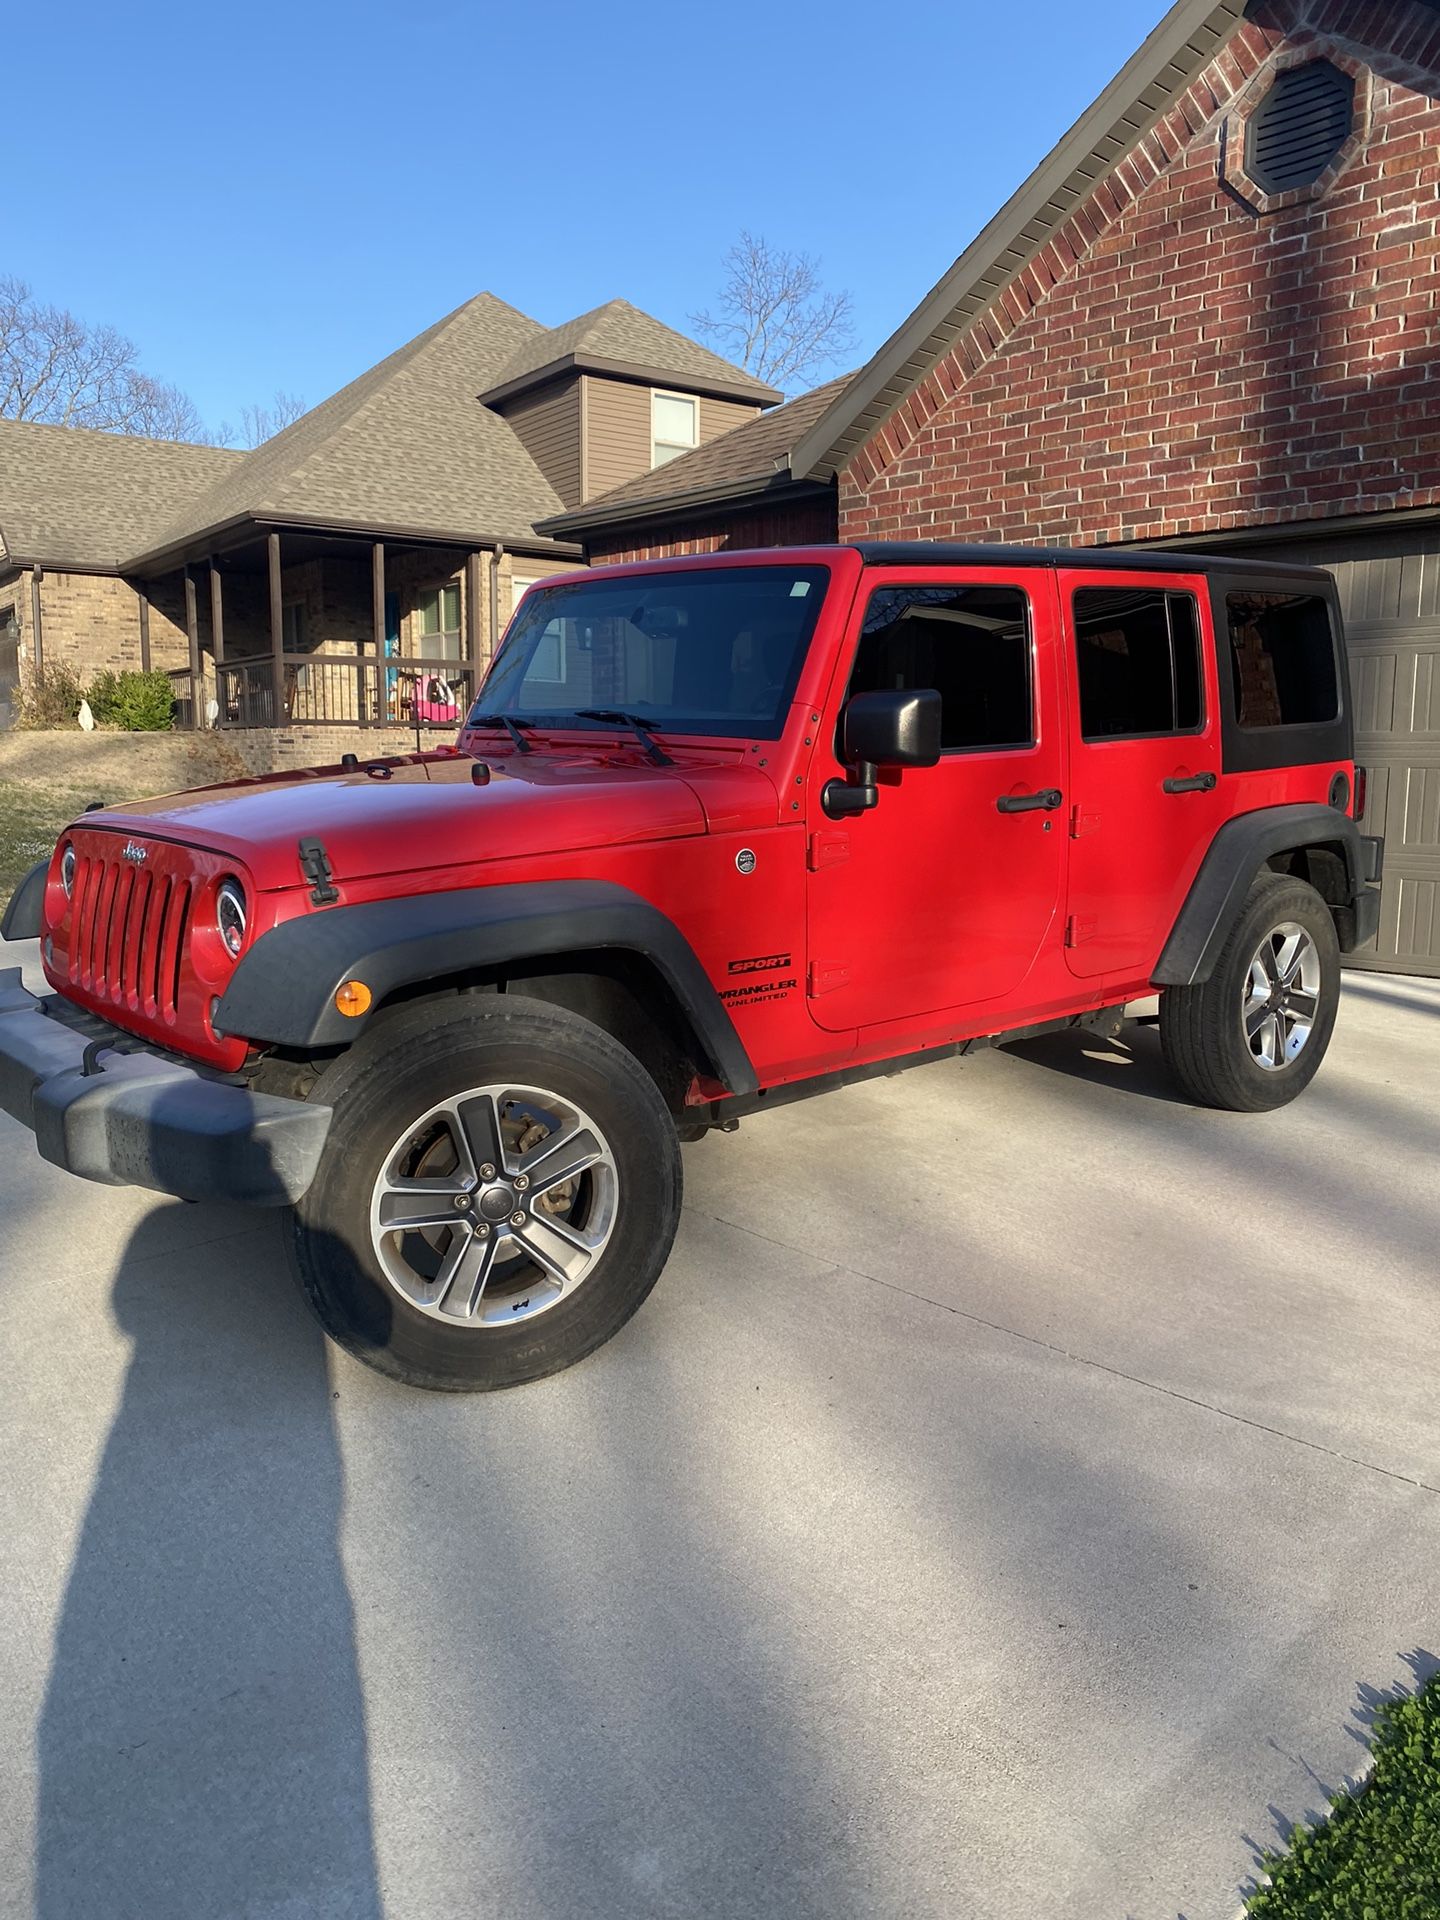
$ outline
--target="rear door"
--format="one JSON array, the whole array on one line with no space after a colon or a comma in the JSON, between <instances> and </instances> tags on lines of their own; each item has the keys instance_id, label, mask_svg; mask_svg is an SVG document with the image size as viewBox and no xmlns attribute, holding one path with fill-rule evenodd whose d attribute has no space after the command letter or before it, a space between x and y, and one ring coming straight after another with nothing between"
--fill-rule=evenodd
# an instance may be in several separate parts
<instances>
[{"instance_id":1,"label":"rear door","mask_svg":"<svg viewBox=\"0 0 1440 1920\"><path fill-rule=\"evenodd\" d=\"M942 695L942 756L937 766L881 775L878 805L864 814L831 821L820 800L827 774L843 769L823 755L809 784L808 999L814 1021L829 1031L872 1026L1003 999L1023 981L1052 928L1060 905L1063 858L1063 757L1055 589L1048 568L917 570L864 576L842 667L848 694L882 688L936 688Z\"/></svg>"},{"instance_id":2,"label":"rear door","mask_svg":"<svg viewBox=\"0 0 1440 1920\"><path fill-rule=\"evenodd\" d=\"M1065 937L1068 966L1080 978L1111 974L1147 978L1223 814L1218 703L1208 600L1200 578L1074 570L1059 574L1063 614L1071 638L1069 667L1073 731L1067 817L1069 860Z\"/></svg>"}]
</instances>

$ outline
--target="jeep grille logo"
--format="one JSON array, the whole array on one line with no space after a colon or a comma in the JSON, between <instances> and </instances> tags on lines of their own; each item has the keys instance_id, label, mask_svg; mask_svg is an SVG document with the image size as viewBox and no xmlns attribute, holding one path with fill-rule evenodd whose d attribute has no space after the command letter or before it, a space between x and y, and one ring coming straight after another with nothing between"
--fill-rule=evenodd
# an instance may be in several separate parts
<instances>
[{"instance_id":1,"label":"jeep grille logo","mask_svg":"<svg viewBox=\"0 0 1440 1920\"><path fill-rule=\"evenodd\" d=\"M127 861L138 865L144 862L148 857L146 849L132 841L127 841L122 851L122 857Z\"/></svg>"}]
</instances>

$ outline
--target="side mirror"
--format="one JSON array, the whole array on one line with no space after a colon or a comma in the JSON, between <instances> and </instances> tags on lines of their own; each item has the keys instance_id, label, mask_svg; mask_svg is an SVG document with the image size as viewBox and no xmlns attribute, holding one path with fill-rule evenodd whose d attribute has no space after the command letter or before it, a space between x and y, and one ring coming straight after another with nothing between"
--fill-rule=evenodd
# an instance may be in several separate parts
<instances>
[{"instance_id":1,"label":"side mirror","mask_svg":"<svg viewBox=\"0 0 1440 1920\"><path fill-rule=\"evenodd\" d=\"M845 708L842 723L843 754L849 768L845 780L831 779L822 793L822 806L833 818L865 811L878 803L876 769L934 766L941 752L941 695L934 689L912 690L878 690L854 695Z\"/></svg>"},{"instance_id":2,"label":"side mirror","mask_svg":"<svg viewBox=\"0 0 1440 1920\"><path fill-rule=\"evenodd\" d=\"M932 766L939 761L941 746L941 696L937 690L882 690L856 694L846 706L843 718L844 758L848 764L867 763L879 767Z\"/></svg>"}]
</instances>

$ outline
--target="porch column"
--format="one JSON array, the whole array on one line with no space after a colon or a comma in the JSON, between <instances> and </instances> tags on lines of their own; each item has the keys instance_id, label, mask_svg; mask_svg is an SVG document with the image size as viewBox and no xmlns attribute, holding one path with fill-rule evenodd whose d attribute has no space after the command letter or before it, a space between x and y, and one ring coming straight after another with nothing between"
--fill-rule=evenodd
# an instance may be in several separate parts
<instances>
[{"instance_id":1,"label":"porch column","mask_svg":"<svg viewBox=\"0 0 1440 1920\"><path fill-rule=\"evenodd\" d=\"M373 717L378 725L385 717L385 704L382 692L385 668L381 665L385 651L385 549L383 543L375 542L372 546L372 648L376 665L374 671L375 707ZM361 719L366 718L362 699Z\"/></svg>"},{"instance_id":2,"label":"porch column","mask_svg":"<svg viewBox=\"0 0 1440 1920\"><path fill-rule=\"evenodd\" d=\"M150 632L149 618L150 608L148 592L142 584L137 589L139 622L140 670L148 673L151 669Z\"/></svg>"},{"instance_id":3,"label":"porch column","mask_svg":"<svg viewBox=\"0 0 1440 1920\"><path fill-rule=\"evenodd\" d=\"M43 646L40 585L43 570L38 565L31 571L31 646L33 671L38 676L43 670Z\"/></svg>"},{"instance_id":4,"label":"porch column","mask_svg":"<svg viewBox=\"0 0 1440 1920\"><path fill-rule=\"evenodd\" d=\"M484 650L481 617L482 574L480 553L472 550L467 556L463 650L465 660L471 670L467 686L466 707L473 700Z\"/></svg>"},{"instance_id":5,"label":"porch column","mask_svg":"<svg viewBox=\"0 0 1440 1920\"><path fill-rule=\"evenodd\" d=\"M189 648L189 667L191 687L191 730L198 730L202 723L200 695L203 689L199 643L197 599L194 579L189 564L184 567L184 589L186 624Z\"/></svg>"},{"instance_id":6,"label":"porch column","mask_svg":"<svg viewBox=\"0 0 1440 1920\"><path fill-rule=\"evenodd\" d=\"M277 726L284 724L283 609L279 533L271 532L267 538L270 626L272 654L272 725Z\"/></svg>"},{"instance_id":7,"label":"porch column","mask_svg":"<svg viewBox=\"0 0 1440 1920\"><path fill-rule=\"evenodd\" d=\"M217 669L224 664L223 598L221 573L213 555L209 563L210 606L212 633L212 655Z\"/></svg>"}]
</instances>

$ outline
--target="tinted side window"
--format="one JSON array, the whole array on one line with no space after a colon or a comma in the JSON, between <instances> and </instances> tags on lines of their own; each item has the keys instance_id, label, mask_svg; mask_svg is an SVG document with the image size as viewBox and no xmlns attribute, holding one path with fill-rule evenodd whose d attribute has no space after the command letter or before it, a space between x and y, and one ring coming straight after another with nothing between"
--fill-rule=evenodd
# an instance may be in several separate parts
<instances>
[{"instance_id":1,"label":"tinted side window","mask_svg":"<svg viewBox=\"0 0 1440 1920\"><path fill-rule=\"evenodd\" d=\"M850 684L850 693L888 689L937 689L942 697L942 750L977 749L1032 745L1034 738L1030 667L1029 613L1027 597L1017 588L993 586L915 586L878 589L868 603Z\"/></svg>"},{"instance_id":2,"label":"tinted side window","mask_svg":"<svg viewBox=\"0 0 1440 1920\"><path fill-rule=\"evenodd\" d=\"M1247 728L1324 723L1335 719L1339 711L1335 648L1327 602L1318 595L1245 591L1226 595L1236 712L1240 725Z\"/></svg>"},{"instance_id":3,"label":"tinted side window","mask_svg":"<svg viewBox=\"0 0 1440 1920\"><path fill-rule=\"evenodd\" d=\"M1198 617L1194 595L1147 588L1085 588L1076 590L1073 601L1082 735L1087 741L1196 731L1202 725L1203 709Z\"/></svg>"}]
</instances>

